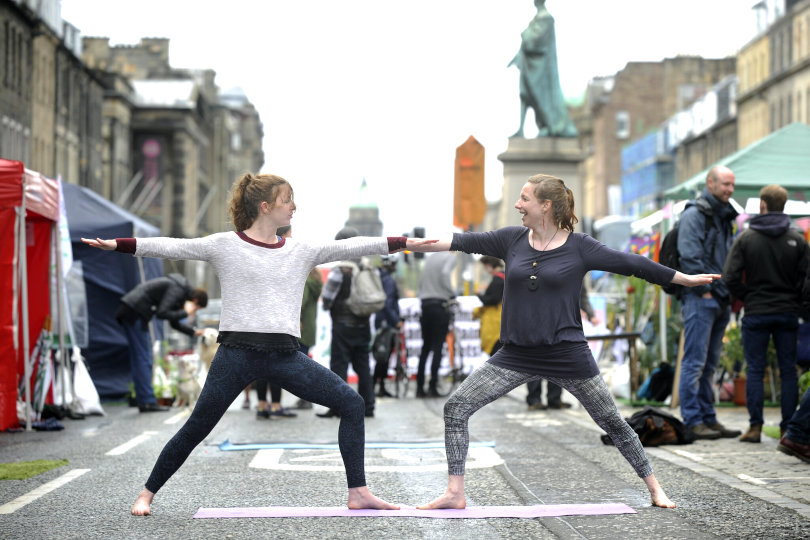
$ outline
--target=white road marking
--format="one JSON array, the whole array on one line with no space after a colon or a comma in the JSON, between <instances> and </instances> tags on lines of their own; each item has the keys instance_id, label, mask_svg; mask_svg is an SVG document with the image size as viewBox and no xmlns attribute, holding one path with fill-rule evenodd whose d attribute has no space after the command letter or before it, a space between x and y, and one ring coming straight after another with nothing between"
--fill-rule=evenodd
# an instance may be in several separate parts
<instances>
[{"instance_id":1,"label":"white road marking","mask_svg":"<svg viewBox=\"0 0 810 540\"><path fill-rule=\"evenodd\" d=\"M328 464L316 465L311 462L334 462L339 454L333 452L321 453L317 450L308 451L311 456L290 458L287 462L282 462L282 457L285 453L285 449L260 449L248 466L255 468L290 471L304 471L315 472L344 470L342 462L338 464ZM444 449L415 450L398 449L394 452L382 452L381 456L392 461L391 465L366 465L365 469L369 471L382 472L401 472L446 471L447 467ZM503 459L490 447L470 447L466 468L471 469L491 468L503 464ZM424 463L419 465L403 465L402 461L413 463Z\"/></svg>"},{"instance_id":2,"label":"white road marking","mask_svg":"<svg viewBox=\"0 0 810 540\"><path fill-rule=\"evenodd\" d=\"M742 473L737 475L737 477L744 481L754 484L759 485L767 485L767 483L766 482L756 478L750 476Z\"/></svg>"},{"instance_id":3,"label":"white road marking","mask_svg":"<svg viewBox=\"0 0 810 540\"><path fill-rule=\"evenodd\" d=\"M67 473L35 489L30 492L19 497L10 502L0 506L0 514L10 514L43 496L48 493L77 478L91 469L73 469Z\"/></svg>"},{"instance_id":4,"label":"white road marking","mask_svg":"<svg viewBox=\"0 0 810 540\"><path fill-rule=\"evenodd\" d=\"M106 455L114 456L115 455L121 455L125 453L148 439L153 435L157 434L157 431L146 431L140 435L135 437L129 441L107 452Z\"/></svg>"},{"instance_id":5,"label":"white road marking","mask_svg":"<svg viewBox=\"0 0 810 540\"><path fill-rule=\"evenodd\" d=\"M164 424L171 425L175 424L179 422L183 419L189 417L191 412L189 408L186 408L164 421Z\"/></svg>"},{"instance_id":6,"label":"white road marking","mask_svg":"<svg viewBox=\"0 0 810 540\"><path fill-rule=\"evenodd\" d=\"M696 462L700 462L703 461L703 457L697 455L693 453L687 451L676 449L672 449L671 452Z\"/></svg>"}]
</instances>

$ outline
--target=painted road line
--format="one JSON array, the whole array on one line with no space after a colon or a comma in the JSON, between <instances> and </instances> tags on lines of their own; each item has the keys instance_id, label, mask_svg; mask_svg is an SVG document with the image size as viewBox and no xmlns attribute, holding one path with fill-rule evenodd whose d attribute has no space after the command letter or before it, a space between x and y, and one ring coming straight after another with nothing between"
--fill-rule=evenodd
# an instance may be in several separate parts
<instances>
[{"instance_id":1,"label":"painted road line","mask_svg":"<svg viewBox=\"0 0 810 540\"><path fill-rule=\"evenodd\" d=\"M741 473L736 476L740 479L747 482L758 485L767 485L767 483L763 480L752 477L746 474Z\"/></svg>"},{"instance_id":2,"label":"painted road line","mask_svg":"<svg viewBox=\"0 0 810 540\"><path fill-rule=\"evenodd\" d=\"M114 456L115 455L121 455L125 453L148 439L153 435L157 434L157 431L146 431L140 435L135 437L129 441L107 452L106 455Z\"/></svg>"},{"instance_id":3,"label":"painted road line","mask_svg":"<svg viewBox=\"0 0 810 540\"><path fill-rule=\"evenodd\" d=\"M258 451L248 466L254 468L289 471L306 471L310 472L343 471L344 467L339 452L328 452L313 450L286 451L282 449L263 449ZM381 457L391 464L366 465L364 470L376 472L398 472L402 473L432 471L446 472L447 466L444 449L411 450L403 449L389 449L381 452ZM493 468L505 462L492 447L471 447L468 452L467 469Z\"/></svg>"},{"instance_id":4,"label":"painted road line","mask_svg":"<svg viewBox=\"0 0 810 540\"><path fill-rule=\"evenodd\" d=\"M190 416L191 412L189 408L185 408L180 412L176 414L164 421L164 424L171 425L175 424L181 421L181 420Z\"/></svg>"},{"instance_id":5,"label":"painted road line","mask_svg":"<svg viewBox=\"0 0 810 540\"><path fill-rule=\"evenodd\" d=\"M7 503L0 506L0 514L10 514L43 496L48 493L77 478L85 473L90 471L90 469L74 469L59 477Z\"/></svg>"}]
</instances>

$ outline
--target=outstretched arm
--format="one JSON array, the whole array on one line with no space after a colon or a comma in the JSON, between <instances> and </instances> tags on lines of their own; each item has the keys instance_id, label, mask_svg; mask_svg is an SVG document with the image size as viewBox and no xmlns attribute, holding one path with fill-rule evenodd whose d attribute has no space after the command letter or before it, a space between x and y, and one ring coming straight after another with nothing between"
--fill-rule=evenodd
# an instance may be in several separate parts
<instances>
[{"instance_id":1,"label":"outstretched arm","mask_svg":"<svg viewBox=\"0 0 810 540\"><path fill-rule=\"evenodd\" d=\"M672 283L688 287L692 287L711 284L713 281L721 278L721 274L696 274L694 275L686 274L676 271L672 279Z\"/></svg>"},{"instance_id":2,"label":"outstretched arm","mask_svg":"<svg viewBox=\"0 0 810 540\"><path fill-rule=\"evenodd\" d=\"M423 239L407 238L405 249L415 252L429 252L450 251L451 239L438 240L436 239Z\"/></svg>"},{"instance_id":3,"label":"outstretched arm","mask_svg":"<svg viewBox=\"0 0 810 540\"><path fill-rule=\"evenodd\" d=\"M111 240L103 240L99 238L93 239L81 238L82 242L91 246L104 250L115 250L117 247L117 241L113 239Z\"/></svg>"}]
</instances>

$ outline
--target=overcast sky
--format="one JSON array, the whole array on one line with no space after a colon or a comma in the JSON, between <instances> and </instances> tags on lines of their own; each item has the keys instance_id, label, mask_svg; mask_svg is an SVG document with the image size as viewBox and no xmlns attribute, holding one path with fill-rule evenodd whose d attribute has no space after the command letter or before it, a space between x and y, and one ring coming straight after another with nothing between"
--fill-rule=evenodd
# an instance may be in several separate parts
<instances>
[{"instance_id":1,"label":"overcast sky","mask_svg":"<svg viewBox=\"0 0 810 540\"><path fill-rule=\"evenodd\" d=\"M536 12L533 0L340 0L235 0L214 4L188 0L117 1L113 12L109 0L62 0L62 16L87 36L106 36L114 44L136 45L142 36L170 38L170 64L176 68L211 68L217 72L217 84L224 90L239 85L259 111L264 127L265 172L282 175L294 186L298 211L293 221L293 235L315 239L332 238L344 223L364 177L379 206L385 235L396 235L424 225L430 237L452 231L453 174L455 149L473 134L486 148L486 193L488 200L500 200L503 170L497 156L506 150L508 138L519 125L518 70L507 66L520 46L520 35ZM574 99L582 95L590 77L615 74L630 61L657 61L680 54L719 58L733 54L755 35L754 0L681 0L674 2L643 0L547 0L547 8L555 19L560 80L566 95ZM535 135L528 117L526 136Z\"/></svg>"}]
</instances>

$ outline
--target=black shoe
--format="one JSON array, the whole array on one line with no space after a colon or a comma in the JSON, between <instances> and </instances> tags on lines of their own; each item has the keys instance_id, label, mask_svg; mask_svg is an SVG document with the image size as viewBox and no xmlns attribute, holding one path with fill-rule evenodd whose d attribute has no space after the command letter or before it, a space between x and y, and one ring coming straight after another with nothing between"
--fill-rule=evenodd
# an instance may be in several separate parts
<instances>
[{"instance_id":1,"label":"black shoe","mask_svg":"<svg viewBox=\"0 0 810 540\"><path fill-rule=\"evenodd\" d=\"M429 387L427 394L428 397L434 397L432 398L442 397L437 390L436 387Z\"/></svg>"},{"instance_id":2,"label":"black shoe","mask_svg":"<svg viewBox=\"0 0 810 540\"><path fill-rule=\"evenodd\" d=\"M143 413L146 412L165 412L170 410L170 407L166 406L159 405L158 403L149 403L145 404L139 404L138 406L139 412Z\"/></svg>"},{"instance_id":3,"label":"black shoe","mask_svg":"<svg viewBox=\"0 0 810 540\"><path fill-rule=\"evenodd\" d=\"M699 423L691 428L691 432L696 439L703 440L715 440L721 438L722 434L721 433L710 428L703 423Z\"/></svg>"},{"instance_id":4,"label":"black shoe","mask_svg":"<svg viewBox=\"0 0 810 540\"><path fill-rule=\"evenodd\" d=\"M339 414L334 411L335 410L330 409L323 413L316 413L316 416L323 418L335 418L339 417Z\"/></svg>"},{"instance_id":5,"label":"black shoe","mask_svg":"<svg viewBox=\"0 0 810 540\"><path fill-rule=\"evenodd\" d=\"M265 418L265 419L269 418L270 414L268 410L257 410L256 413L256 417L259 418Z\"/></svg>"},{"instance_id":6,"label":"black shoe","mask_svg":"<svg viewBox=\"0 0 810 540\"><path fill-rule=\"evenodd\" d=\"M381 387L377 393L377 397L395 397L383 387Z\"/></svg>"},{"instance_id":7,"label":"black shoe","mask_svg":"<svg viewBox=\"0 0 810 540\"><path fill-rule=\"evenodd\" d=\"M367 418L373 418L374 416L374 411L366 411L364 416Z\"/></svg>"},{"instance_id":8,"label":"black shoe","mask_svg":"<svg viewBox=\"0 0 810 540\"><path fill-rule=\"evenodd\" d=\"M565 402L556 402L552 403L548 403L548 409L554 409L558 410L563 409L568 409L572 407L573 406L569 403Z\"/></svg>"},{"instance_id":9,"label":"black shoe","mask_svg":"<svg viewBox=\"0 0 810 540\"><path fill-rule=\"evenodd\" d=\"M717 422L718 423L706 426L710 429L718 432L721 434L721 438L736 438L742 434L742 430L737 430L729 429L722 425L721 423Z\"/></svg>"},{"instance_id":10,"label":"black shoe","mask_svg":"<svg viewBox=\"0 0 810 540\"><path fill-rule=\"evenodd\" d=\"M423 398L427 397L427 393L422 389L417 387L415 396L418 398Z\"/></svg>"}]
</instances>

